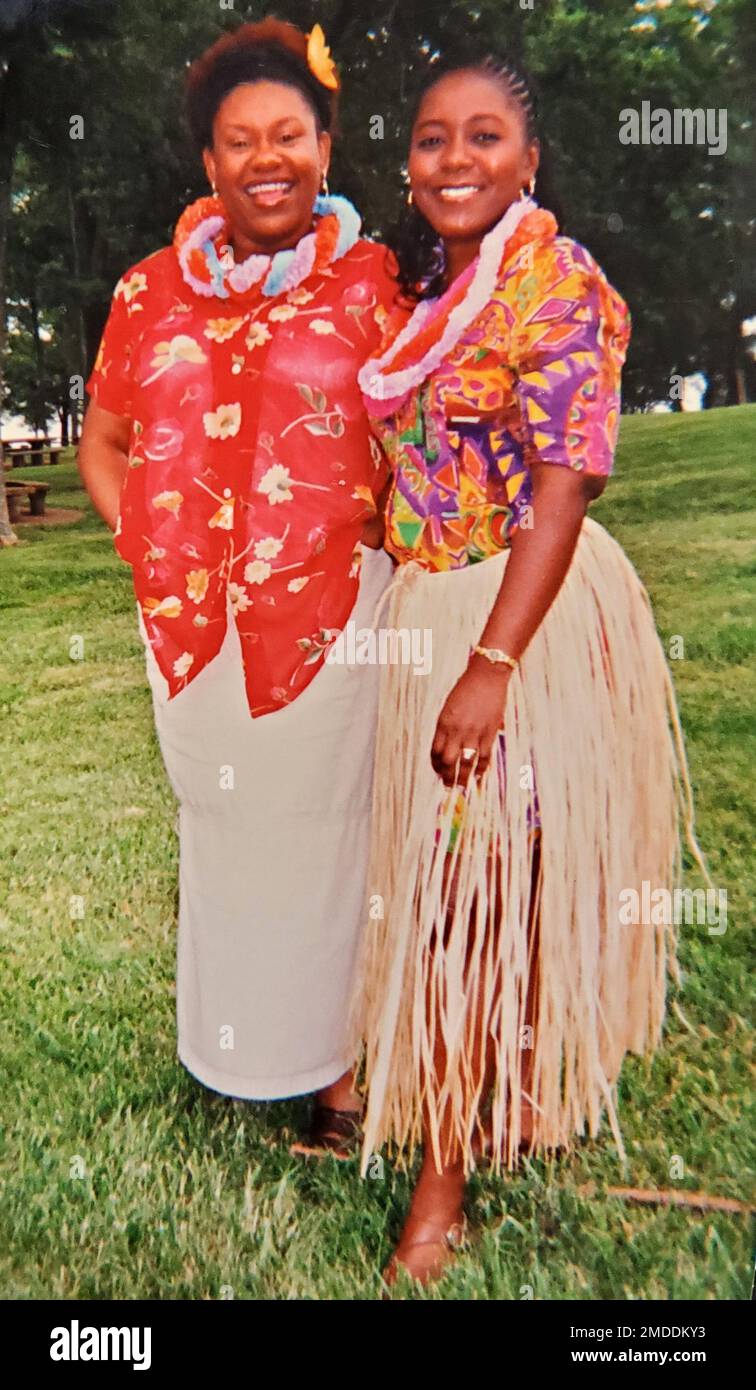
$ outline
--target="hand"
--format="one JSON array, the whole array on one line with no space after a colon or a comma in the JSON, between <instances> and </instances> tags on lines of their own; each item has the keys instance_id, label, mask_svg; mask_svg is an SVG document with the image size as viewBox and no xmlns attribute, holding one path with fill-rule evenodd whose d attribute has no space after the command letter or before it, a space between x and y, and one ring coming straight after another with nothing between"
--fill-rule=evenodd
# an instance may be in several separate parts
<instances>
[{"instance_id":1,"label":"hand","mask_svg":"<svg viewBox=\"0 0 756 1390\"><path fill-rule=\"evenodd\" d=\"M432 765L447 787L458 785L466 786L472 771L479 782L489 766L493 745L503 722L504 710L511 668L504 665L493 665L484 658L474 654L465 672L450 692L439 716L431 752ZM476 749L477 759L465 760L462 755L463 748Z\"/></svg>"}]
</instances>

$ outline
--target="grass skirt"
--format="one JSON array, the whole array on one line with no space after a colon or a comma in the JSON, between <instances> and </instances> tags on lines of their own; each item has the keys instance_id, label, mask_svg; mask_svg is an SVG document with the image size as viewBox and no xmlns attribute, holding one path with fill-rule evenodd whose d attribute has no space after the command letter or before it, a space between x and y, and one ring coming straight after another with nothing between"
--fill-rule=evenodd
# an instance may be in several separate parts
<instances>
[{"instance_id":1,"label":"grass skirt","mask_svg":"<svg viewBox=\"0 0 756 1390\"><path fill-rule=\"evenodd\" d=\"M534 1106L533 1149L569 1147L573 1135L596 1135L604 1110L623 1159L615 1087L625 1052L648 1053L660 1042L667 972L677 970L674 926L622 925L619 914L621 890L676 886L681 873L681 818L698 861L684 748L672 683L644 587L621 548L598 523L586 518L565 582L508 684L503 738L487 775L465 793L461 827L450 839L459 792L446 793L429 760L438 715L490 613L507 564L507 552L465 569L431 573L413 564L401 566L384 598L386 627L432 630L432 670L424 676L401 664L383 666L369 872L370 918L363 942L350 1023L354 1042L364 1044L363 1086L367 1093L362 1169L386 1142L401 1163L411 1160L425 1116L437 1166L442 1162L441 1130L460 1146L468 1173L474 1166L472 1139L480 1121L481 1069L475 1059L489 1038L496 1052L491 1111L494 1169L516 1165L522 1096ZM539 943L536 969L529 925L535 883ZM522 1064L532 1044L532 1074L526 1091ZM529 983L537 1004L526 1019ZM435 1060L439 1043L447 1062L440 1071Z\"/></svg>"}]
</instances>

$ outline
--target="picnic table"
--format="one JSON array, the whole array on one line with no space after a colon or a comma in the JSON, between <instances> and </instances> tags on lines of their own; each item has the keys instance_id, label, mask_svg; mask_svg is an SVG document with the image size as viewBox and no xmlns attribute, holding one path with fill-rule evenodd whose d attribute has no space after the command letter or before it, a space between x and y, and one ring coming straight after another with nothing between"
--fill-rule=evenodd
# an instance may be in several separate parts
<instances>
[{"instance_id":1,"label":"picnic table","mask_svg":"<svg viewBox=\"0 0 756 1390\"><path fill-rule=\"evenodd\" d=\"M22 502L27 498L29 503L29 514L35 516L45 516L46 495L50 487L50 483L40 482L16 482L8 481L6 485L6 494L8 506L9 519L12 524L18 521L22 514L21 510Z\"/></svg>"},{"instance_id":2,"label":"picnic table","mask_svg":"<svg viewBox=\"0 0 756 1390\"><path fill-rule=\"evenodd\" d=\"M24 438L0 441L0 451L5 467L21 466L27 464L27 455L29 465L42 465L45 461L45 451L50 464L57 463L63 447L54 443L46 437L39 439Z\"/></svg>"}]
</instances>

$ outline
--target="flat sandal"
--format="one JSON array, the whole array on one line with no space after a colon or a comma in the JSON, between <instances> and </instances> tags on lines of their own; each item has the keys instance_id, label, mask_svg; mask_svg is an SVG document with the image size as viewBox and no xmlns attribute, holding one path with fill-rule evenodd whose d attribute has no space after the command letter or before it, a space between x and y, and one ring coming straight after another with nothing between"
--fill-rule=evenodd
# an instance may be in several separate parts
<instances>
[{"instance_id":1,"label":"flat sandal","mask_svg":"<svg viewBox=\"0 0 756 1390\"><path fill-rule=\"evenodd\" d=\"M404 1247L407 1252L426 1245L444 1246L455 1254L469 1246L467 1217L463 1214L460 1220L453 1223L445 1230L439 1227L438 1223L428 1220L418 1223L416 1236ZM390 1288L395 1284L402 1273L408 1278L423 1285L433 1282L445 1272L443 1267L438 1274L431 1274L423 1280L418 1276L413 1276L397 1258L395 1251L382 1273L383 1283Z\"/></svg>"}]
</instances>

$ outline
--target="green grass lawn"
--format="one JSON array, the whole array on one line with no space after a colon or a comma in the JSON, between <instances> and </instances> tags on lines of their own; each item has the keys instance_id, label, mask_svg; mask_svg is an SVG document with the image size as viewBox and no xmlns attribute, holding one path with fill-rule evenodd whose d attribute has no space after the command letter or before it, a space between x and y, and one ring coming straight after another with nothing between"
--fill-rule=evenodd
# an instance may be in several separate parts
<instances>
[{"instance_id":1,"label":"green grass lawn","mask_svg":"<svg viewBox=\"0 0 756 1390\"><path fill-rule=\"evenodd\" d=\"M89 507L71 462L13 473L52 482L51 505L87 507L84 519L67 527L19 527L21 545L0 554L0 715L2 774L0 935L6 1020L0 1039L4 1094L0 1120L0 1296L15 1299L376 1298L379 1272L402 1223L410 1183L387 1164L384 1179L360 1180L356 1163L303 1163L289 1156L286 1143L306 1113L306 1101L254 1105L221 1098L194 1081L175 1058L174 943L177 903L176 807L156 741L128 568L115 556L110 535ZM678 1188L752 1200L747 1115L750 1074L746 924L756 885L752 858L755 666L754 592L756 573L756 405L705 414L624 418L616 476L593 512L624 545L649 588L663 641L682 636L685 656L671 662L686 732L700 838L716 885L728 889L728 931L716 937L700 926L682 929L683 988L670 1000L665 1045L653 1059L629 1058L621 1080L621 1119L630 1162L623 1175L608 1130L563 1162L531 1164L513 1180L476 1177L469 1192L473 1245L428 1299L538 1299L743 1299L751 1290L750 1245L747 1218L628 1206L603 1194L607 1184ZM84 637L84 660L69 659L73 635ZM83 900L83 917L70 915L74 895ZM683 1161L683 1176L669 1176L675 1155Z\"/></svg>"}]
</instances>

